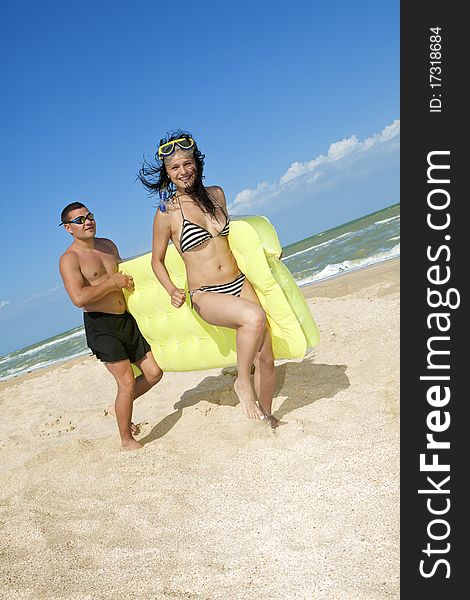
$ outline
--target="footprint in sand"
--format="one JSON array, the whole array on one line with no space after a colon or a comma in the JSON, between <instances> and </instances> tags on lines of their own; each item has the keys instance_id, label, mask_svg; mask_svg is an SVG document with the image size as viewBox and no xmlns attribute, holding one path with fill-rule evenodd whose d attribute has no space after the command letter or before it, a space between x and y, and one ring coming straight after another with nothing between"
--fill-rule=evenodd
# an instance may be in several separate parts
<instances>
[{"instance_id":1,"label":"footprint in sand","mask_svg":"<svg viewBox=\"0 0 470 600\"><path fill-rule=\"evenodd\" d=\"M64 433L68 433L77 428L73 425L72 421L69 421L68 425L65 426L65 429L59 429L53 432L49 431L50 432L44 431L40 432L39 435L41 437L48 436L54 433L60 434ZM50 422L46 422L45 425L47 427L51 427L55 428L59 426L64 427L65 424L61 422L63 417L59 416L54 420Z\"/></svg>"},{"instance_id":2,"label":"footprint in sand","mask_svg":"<svg viewBox=\"0 0 470 600\"><path fill-rule=\"evenodd\" d=\"M133 435L138 435L140 434L143 427L149 423L145 422L137 423L136 424L132 422L131 425L131 431ZM103 412L103 416L111 416L115 417L114 408L113 410L110 406L108 409L104 409Z\"/></svg>"}]
</instances>

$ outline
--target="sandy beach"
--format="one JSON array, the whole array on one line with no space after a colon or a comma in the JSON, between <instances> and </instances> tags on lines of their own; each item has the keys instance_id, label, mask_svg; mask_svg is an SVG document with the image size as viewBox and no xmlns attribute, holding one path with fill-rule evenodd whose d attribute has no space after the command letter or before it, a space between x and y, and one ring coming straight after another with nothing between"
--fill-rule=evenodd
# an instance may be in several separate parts
<instances>
[{"instance_id":1,"label":"sandy beach","mask_svg":"<svg viewBox=\"0 0 470 600\"><path fill-rule=\"evenodd\" d=\"M233 389L234 369L166 374L158 385L135 403L134 421L141 424L139 439L146 444L139 452L121 453L115 420L103 411L114 400L115 382L96 358L89 356L0 383L1 531L0 598L20 600L163 599L226 600L379 600L399 597L399 259L395 259L302 288L320 329L321 343L301 361L277 361L274 414L285 423L274 432L263 422L250 422L243 416Z\"/></svg>"}]
</instances>

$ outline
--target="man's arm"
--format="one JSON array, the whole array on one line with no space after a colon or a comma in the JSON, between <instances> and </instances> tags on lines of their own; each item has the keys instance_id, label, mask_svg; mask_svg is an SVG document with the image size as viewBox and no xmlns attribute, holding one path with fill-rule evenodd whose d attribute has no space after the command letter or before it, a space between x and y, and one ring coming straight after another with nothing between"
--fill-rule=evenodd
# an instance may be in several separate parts
<instances>
[{"instance_id":1,"label":"man's arm","mask_svg":"<svg viewBox=\"0 0 470 600\"><path fill-rule=\"evenodd\" d=\"M78 258L74 252L68 252L61 257L59 267L65 288L74 305L81 308L88 304L96 302L111 292L121 290L123 287L133 292L134 286L132 277L118 272L114 274L108 279L96 285L91 286L86 281L81 272Z\"/></svg>"}]
</instances>

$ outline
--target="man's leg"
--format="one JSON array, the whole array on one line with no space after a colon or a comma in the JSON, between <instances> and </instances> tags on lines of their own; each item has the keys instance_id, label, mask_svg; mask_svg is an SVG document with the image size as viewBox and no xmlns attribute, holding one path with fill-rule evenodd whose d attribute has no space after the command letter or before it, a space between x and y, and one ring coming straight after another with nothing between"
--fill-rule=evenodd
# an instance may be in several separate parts
<instances>
[{"instance_id":1,"label":"man's leg","mask_svg":"<svg viewBox=\"0 0 470 600\"><path fill-rule=\"evenodd\" d=\"M132 411L135 394L135 380L130 361L126 359L120 361L104 363L106 367L115 378L118 388L117 394L114 407L120 435L121 439L121 450L135 450L144 446L132 437L131 425Z\"/></svg>"},{"instance_id":2,"label":"man's leg","mask_svg":"<svg viewBox=\"0 0 470 600\"><path fill-rule=\"evenodd\" d=\"M148 351L146 355L134 363L142 372L141 375L134 379L134 400L146 393L150 389L160 381L163 375L163 372L155 360L151 351ZM135 435L139 432L139 427L135 425L131 421L131 433ZM111 415L116 416L115 408L114 405L110 405L106 411Z\"/></svg>"},{"instance_id":3,"label":"man's leg","mask_svg":"<svg viewBox=\"0 0 470 600\"><path fill-rule=\"evenodd\" d=\"M142 375L138 376L135 380L134 400L145 393L160 381L163 375L163 372L155 360L151 351L149 351L140 359L133 363L142 371Z\"/></svg>"}]
</instances>

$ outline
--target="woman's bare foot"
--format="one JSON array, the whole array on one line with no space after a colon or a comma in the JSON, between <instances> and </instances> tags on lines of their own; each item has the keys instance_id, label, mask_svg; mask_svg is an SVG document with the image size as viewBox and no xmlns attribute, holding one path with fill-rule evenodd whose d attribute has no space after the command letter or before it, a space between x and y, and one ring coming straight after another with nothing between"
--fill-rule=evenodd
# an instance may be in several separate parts
<instances>
[{"instance_id":1,"label":"woman's bare foot","mask_svg":"<svg viewBox=\"0 0 470 600\"><path fill-rule=\"evenodd\" d=\"M114 406L115 405L111 405L106 409L104 411L105 416L110 415L115 417L116 416ZM134 435L138 435L140 432L140 427L132 422L131 423L131 433Z\"/></svg>"},{"instance_id":2,"label":"woman's bare foot","mask_svg":"<svg viewBox=\"0 0 470 600\"><path fill-rule=\"evenodd\" d=\"M133 438L128 439L130 440L122 441L121 444L121 451L128 451L137 450L143 448L143 444L139 442Z\"/></svg>"},{"instance_id":3,"label":"woman's bare foot","mask_svg":"<svg viewBox=\"0 0 470 600\"><path fill-rule=\"evenodd\" d=\"M237 378L234 384L234 389L238 397L243 411L246 417L253 420L261 420L266 418L263 412L256 403L254 399L252 390L250 385L240 385L239 381Z\"/></svg>"}]
</instances>

